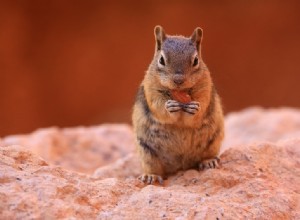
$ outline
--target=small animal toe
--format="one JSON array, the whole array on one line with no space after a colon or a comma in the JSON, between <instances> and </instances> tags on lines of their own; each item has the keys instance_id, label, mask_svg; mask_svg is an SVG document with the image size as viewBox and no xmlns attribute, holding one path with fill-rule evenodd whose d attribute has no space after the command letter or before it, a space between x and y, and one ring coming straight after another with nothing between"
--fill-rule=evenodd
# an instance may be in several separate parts
<instances>
[{"instance_id":1,"label":"small animal toe","mask_svg":"<svg viewBox=\"0 0 300 220\"><path fill-rule=\"evenodd\" d=\"M148 184L152 184L159 183L161 186L163 183L163 178L161 176L153 174L144 174L142 175L138 178L138 179L145 184L150 185Z\"/></svg>"},{"instance_id":2,"label":"small animal toe","mask_svg":"<svg viewBox=\"0 0 300 220\"><path fill-rule=\"evenodd\" d=\"M195 101L193 101L189 103L183 105L183 111L190 114L196 114L197 112L198 110L199 112L200 107L200 103Z\"/></svg>"},{"instance_id":3,"label":"small animal toe","mask_svg":"<svg viewBox=\"0 0 300 220\"><path fill-rule=\"evenodd\" d=\"M219 166L220 159L217 157L216 157L212 159L208 159L204 160L200 163L199 164L199 170L210 169L218 168Z\"/></svg>"},{"instance_id":4,"label":"small animal toe","mask_svg":"<svg viewBox=\"0 0 300 220\"><path fill-rule=\"evenodd\" d=\"M176 112L180 110L182 109L180 108L182 108L180 103L174 100L169 100L165 103L165 107L168 112L173 113L171 112Z\"/></svg>"}]
</instances>

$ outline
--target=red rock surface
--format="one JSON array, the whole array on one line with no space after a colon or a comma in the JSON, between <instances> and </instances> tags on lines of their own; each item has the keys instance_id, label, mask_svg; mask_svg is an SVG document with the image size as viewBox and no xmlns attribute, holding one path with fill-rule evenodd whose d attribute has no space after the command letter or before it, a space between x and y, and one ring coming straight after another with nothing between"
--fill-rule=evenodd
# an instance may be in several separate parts
<instances>
[{"instance_id":1,"label":"red rock surface","mask_svg":"<svg viewBox=\"0 0 300 220\"><path fill-rule=\"evenodd\" d=\"M258 107L252 107L239 112L235 112L231 113L226 116L225 127L226 134L225 139L223 143L222 151L226 150L227 148L242 145L253 143L258 143L264 141L276 142L277 141L296 137L300 137L300 109L284 108L270 109L266 110L262 108Z\"/></svg>"},{"instance_id":2,"label":"red rock surface","mask_svg":"<svg viewBox=\"0 0 300 220\"><path fill-rule=\"evenodd\" d=\"M225 149L221 156L221 167L217 169L207 170L200 172L194 170L182 171L168 179L163 186L143 186L135 177L140 171L138 160L133 150L131 128L123 125L109 125L90 128L80 128L60 129L54 128L40 130L29 135L3 138L0 149L0 219L140 219L144 218L163 219L300 219L300 175L300 138L299 134L300 126L300 111L289 109L265 110L257 108L252 108L239 113L233 113L227 116L226 121L227 136L224 142ZM108 161L102 153L112 155ZM99 168L91 175L95 169L97 157ZM9 144L18 142L26 147ZM93 144L97 145L97 150L93 152ZM60 166L55 166L55 161L60 161ZM57 153L48 154L51 150ZM78 162L80 165L72 166ZM87 165L83 166L83 160ZM110 147L114 143L114 148Z\"/></svg>"},{"instance_id":3,"label":"red rock surface","mask_svg":"<svg viewBox=\"0 0 300 220\"><path fill-rule=\"evenodd\" d=\"M131 127L127 125L101 125L103 126L70 128L60 129L55 127L51 128L40 129L29 135L14 135L3 138L2 145L6 146L18 144L18 145L27 146L29 150L42 157L51 164L58 165L70 170L86 173L92 173L98 167L111 163L133 151L134 147Z\"/></svg>"}]
</instances>

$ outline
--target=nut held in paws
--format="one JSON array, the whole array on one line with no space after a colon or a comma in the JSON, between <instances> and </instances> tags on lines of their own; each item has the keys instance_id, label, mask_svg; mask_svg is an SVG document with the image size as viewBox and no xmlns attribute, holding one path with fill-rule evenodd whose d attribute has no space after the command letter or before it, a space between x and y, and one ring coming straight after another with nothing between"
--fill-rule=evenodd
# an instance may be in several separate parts
<instances>
[{"instance_id":1,"label":"nut held in paws","mask_svg":"<svg viewBox=\"0 0 300 220\"><path fill-rule=\"evenodd\" d=\"M187 103L191 102L191 97L187 92L183 91L176 90L172 90L171 93L172 98L177 101L183 103Z\"/></svg>"}]
</instances>

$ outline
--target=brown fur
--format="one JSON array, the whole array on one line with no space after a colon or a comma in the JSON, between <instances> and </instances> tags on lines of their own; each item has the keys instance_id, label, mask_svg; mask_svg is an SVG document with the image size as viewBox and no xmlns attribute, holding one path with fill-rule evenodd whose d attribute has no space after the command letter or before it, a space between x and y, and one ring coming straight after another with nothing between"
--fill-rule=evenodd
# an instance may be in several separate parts
<instances>
[{"instance_id":1,"label":"brown fur","mask_svg":"<svg viewBox=\"0 0 300 220\"><path fill-rule=\"evenodd\" d=\"M162 182L160 177L165 177L178 171L196 167L208 167L217 162L213 160L218 155L220 147L224 134L223 114L220 99L215 89L211 78L210 73L201 58L200 49L200 45L202 37L202 30L197 27L190 38L186 38L182 36L170 36L166 35L161 27L157 26L154 31L156 39L156 48L154 57L147 71L138 93L134 107L132 117L134 130L136 137L136 144L141 160L144 173L142 180L148 183L158 181ZM183 111L171 112L166 108L166 102L172 99L170 91L176 89L188 92L192 100L200 103L200 109L193 115ZM182 79L183 83L179 86L174 82L175 77ZM199 61L198 65L194 65L197 57ZM160 62L161 56L164 62Z\"/></svg>"}]
</instances>

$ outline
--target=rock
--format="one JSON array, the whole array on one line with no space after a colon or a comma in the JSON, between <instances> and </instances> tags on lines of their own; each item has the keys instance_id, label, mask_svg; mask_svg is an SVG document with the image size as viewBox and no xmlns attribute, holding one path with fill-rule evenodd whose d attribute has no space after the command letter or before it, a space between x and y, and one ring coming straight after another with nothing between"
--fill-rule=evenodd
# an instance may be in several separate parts
<instances>
[{"instance_id":1,"label":"rock","mask_svg":"<svg viewBox=\"0 0 300 220\"><path fill-rule=\"evenodd\" d=\"M117 206L111 209L107 209L105 213L100 212L98 216L100 219L104 218L107 214L114 219L123 218L130 216L141 219L146 218L158 219L162 218L171 219L280 219L296 219L300 217L299 212L299 179L300 168L299 165L300 152L292 152L296 154L294 155L284 147L277 145L267 144L254 145L240 149L234 148L227 151L221 156L222 166L220 169L200 171L190 170L171 177L167 182L165 187L151 186L147 186L120 201ZM286 171L294 167L290 173Z\"/></svg>"},{"instance_id":2,"label":"rock","mask_svg":"<svg viewBox=\"0 0 300 220\"><path fill-rule=\"evenodd\" d=\"M138 154L132 153L125 157L118 160L115 163L104 166L99 168L94 172L93 177L98 178L121 178L125 179L129 177L138 177L142 172L139 159L137 155Z\"/></svg>"},{"instance_id":3,"label":"rock","mask_svg":"<svg viewBox=\"0 0 300 220\"><path fill-rule=\"evenodd\" d=\"M240 112L236 112L230 113L226 116L225 125L225 138L223 143L222 152L230 147L253 143L257 143L265 141L275 142L279 140L292 138L295 137L300 137L300 110L291 108L265 109L257 107L253 107L244 110Z\"/></svg>"},{"instance_id":4,"label":"rock","mask_svg":"<svg viewBox=\"0 0 300 220\"><path fill-rule=\"evenodd\" d=\"M1 146L7 146L16 144L19 145L26 146L33 152L40 156L50 164L62 166L67 169L79 172L92 174L98 167L111 163L133 151L134 147L131 127L127 125L100 125L102 126L69 128L61 129L54 127L52 128L40 129L29 135L14 135L3 138Z\"/></svg>"},{"instance_id":5,"label":"rock","mask_svg":"<svg viewBox=\"0 0 300 220\"><path fill-rule=\"evenodd\" d=\"M3 138L0 150L0 219L140 219L144 218L159 219L300 219L300 140L299 131L300 111L289 109L267 110L252 108L238 113L232 113L226 117L226 135L220 168L201 171L193 170L181 171L167 179L163 186L154 185L144 186L135 178L141 172L139 162L134 150L131 129L127 126L112 125L87 128L81 128L59 129L55 128L39 130L30 135L7 137ZM74 166L75 162L80 164L86 161L92 166ZM96 171L95 167L97 163L88 159L97 160L99 156L99 167ZM113 155L107 159L101 152ZM9 144L20 142L24 147ZM90 150L95 148L94 144L101 147L96 150ZM60 166L55 165L55 161L60 161ZM245 135L245 131L249 131L249 136ZM70 158L73 162L66 162ZM113 143L116 147L112 148Z\"/></svg>"},{"instance_id":6,"label":"rock","mask_svg":"<svg viewBox=\"0 0 300 220\"><path fill-rule=\"evenodd\" d=\"M120 181L116 179L95 180L88 176L74 172L65 170L59 167L49 166L41 159L22 147L18 146L0 147L0 219L68 219L73 218L78 219L95 219L100 210L104 211L111 206L115 206L122 195L127 194L137 189L134 184Z\"/></svg>"}]
</instances>

